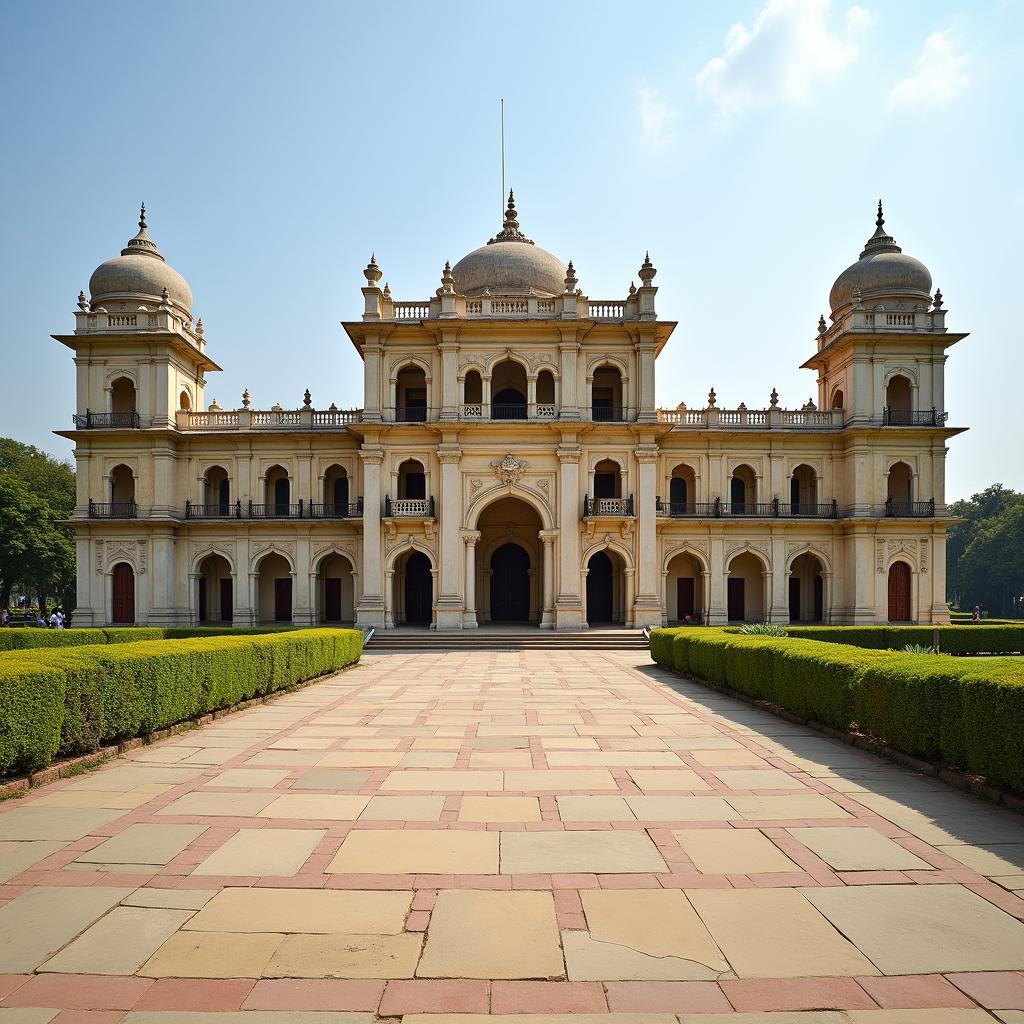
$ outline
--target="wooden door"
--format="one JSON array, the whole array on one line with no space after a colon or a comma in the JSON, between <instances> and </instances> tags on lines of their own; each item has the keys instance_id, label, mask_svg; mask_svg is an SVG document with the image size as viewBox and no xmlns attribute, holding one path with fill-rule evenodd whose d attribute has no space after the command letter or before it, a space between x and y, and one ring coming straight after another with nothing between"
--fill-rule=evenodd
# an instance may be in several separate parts
<instances>
[{"instance_id":1,"label":"wooden door","mask_svg":"<svg viewBox=\"0 0 1024 1024\"><path fill-rule=\"evenodd\" d=\"M208 619L208 593L207 578L204 576L198 580L198 618L201 623L205 623Z\"/></svg>"},{"instance_id":2,"label":"wooden door","mask_svg":"<svg viewBox=\"0 0 1024 1024\"><path fill-rule=\"evenodd\" d=\"M693 617L695 613L695 579L691 577L678 577L677 582L677 619L682 620L687 616Z\"/></svg>"},{"instance_id":3,"label":"wooden door","mask_svg":"<svg viewBox=\"0 0 1024 1024\"><path fill-rule=\"evenodd\" d=\"M490 567L492 571L490 587L491 621L524 622L529 620L530 603L529 555L519 544L506 543L495 550L491 557Z\"/></svg>"},{"instance_id":4,"label":"wooden door","mask_svg":"<svg viewBox=\"0 0 1024 1024\"><path fill-rule=\"evenodd\" d=\"M134 574L131 566L124 562L114 565L112 579L112 620L114 624L135 624L135 605Z\"/></svg>"},{"instance_id":5,"label":"wooden door","mask_svg":"<svg viewBox=\"0 0 1024 1024\"><path fill-rule=\"evenodd\" d=\"M906 562L898 561L893 563L889 570L888 579L888 620L894 622L909 622L912 618L911 595L911 572L910 567Z\"/></svg>"},{"instance_id":6,"label":"wooden door","mask_svg":"<svg viewBox=\"0 0 1024 1024\"><path fill-rule=\"evenodd\" d=\"M279 622L291 622L292 616L292 578L275 578L274 583L274 621Z\"/></svg>"},{"instance_id":7,"label":"wooden door","mask_svg":"<svg viewBox=\"0 0 1024 1024\"><path fill-rule=\"evenodd\" d=\"M324 582L324 618L326 622L341 622L341 578L326 578Z\"/></svg>"},{"instance_id":8,"label":"wooden door","mask_svg":"<svg viewBox=\"0 0 1024 1024\"><path fill-rule=\"evenodd\" d=\"M745 578L729 576L728 580L727 593L727 613L729 621L745 621Z\"/></svg>"},{"instance_id":9,"label":"wooden door","mask_svg":"<svg viewBox=\"0 0 1024 1024\"><path fill-rule=\"evenodd\" d=\"M795 575L790 577L789 582L789 621L795 623L801 621L801 579Z\"/></svg>"},{"instance_id":10,"label":"wooden door","mask_svg":"<svg viewBox=\"0 0 1024 1024\"><path fill-rule=\"evenodd\" d=\"M229 578L222 578L220 581L220 620L224 623L231 623L233 620L233 581Z\"/></svg>"},{"instance_id":11,"label":"wooden door","mask_svg":"<svg viewBox=\"0 0 1024 1024\"><path fill-rule=\"evenodd\" d=\"M613 622L613 569L611 559L605 551L599 551L593 555L589 561L586 582L587 608L587 619L589 624L608 623Z\"/></svg>"}]
</instances>

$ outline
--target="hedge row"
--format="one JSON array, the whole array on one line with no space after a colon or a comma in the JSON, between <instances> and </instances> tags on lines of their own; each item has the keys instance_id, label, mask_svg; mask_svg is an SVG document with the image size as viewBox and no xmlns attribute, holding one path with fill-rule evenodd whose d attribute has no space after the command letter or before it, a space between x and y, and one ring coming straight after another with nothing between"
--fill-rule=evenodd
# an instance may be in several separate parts
<instances>
[{"instance_id":1,"label":"hedge row","mask_svg":"<svg viewBox=\"0 0 1024 1024\"><path fill-rule=\"evenodd\" d=\"M295 630L294 626L270 626L247 628L220 627L178 628L138 627L84 628L58 630L34 627L17 627L0 630L0 652L4 651L119 643L133 643L149 640L180 639L226 635L253 635Z\"/></svg>"},{"instance_id":2,"label":"hedge row","mask_svg":"<svg viewBox=\"0 0 1024 1024\"><path fill-rule=\"evenodd\" d=\"M683 628L652 631L651 655L658 664L773 702L803 716L843 730L858 729L904 752L984 775L990 781L1024 792L1024 664L1008 660L973 661L925 655L910 655L806 639L745 636L720 630Z\"/></svg>"},{"instance_id":3,"label":"hedge row","mask_svg":"<svg viewBox=\"0 0 1024 1024\"><path fill-rule=\"evenodd\" d=\"M936 627L928 626L839 626L786 626L787 636L854 646L860 648L900 650L909 643L931 647ZM992 625L982 624L969 626L953 625L937 627L940 650L945 653L965 655L972 654L1024 654L1024 625Z\"/></svg>"},{"instance_id":4,"label":"hedge row","mask_svg":"<svg viewBox=\"0 0 1024 1024\"><path fill-rule=\"evenodd\" d=\"M39 770L59 755L69 756L90 752L103 745L140 735L328 673L358 661L362 648L362 632L331 628L258 635L234 635L18 651L0 659L0 773Z\"/></svg>"}]
</instances>

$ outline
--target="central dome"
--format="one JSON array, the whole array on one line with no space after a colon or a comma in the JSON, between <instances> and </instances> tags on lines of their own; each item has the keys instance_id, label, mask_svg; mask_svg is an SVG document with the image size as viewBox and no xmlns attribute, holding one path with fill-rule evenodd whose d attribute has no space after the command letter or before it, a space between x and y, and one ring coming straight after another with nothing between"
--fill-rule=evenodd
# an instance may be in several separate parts
<instances>
[{"instance_id":1,"label":"central dome","mask_svg":"<svg viewBox=\"0 0 1024 1024\"><path fill-rule=\"evenodd\" d=\"M553 254L537 246L520 231L512 191L510 193L502 231L485 245L469 253L456 263L452 270L457 293L474 297L488 291L494 295L525 295L531 293L543 297L552 297L563 293L565 289L566 266Z\"/></svg>"}]
</instances>

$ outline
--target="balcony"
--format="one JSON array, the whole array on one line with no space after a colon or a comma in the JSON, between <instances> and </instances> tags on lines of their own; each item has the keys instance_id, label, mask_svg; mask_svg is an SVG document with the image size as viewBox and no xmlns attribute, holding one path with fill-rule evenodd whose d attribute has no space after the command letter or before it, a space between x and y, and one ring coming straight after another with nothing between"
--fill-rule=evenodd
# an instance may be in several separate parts
<instances>
[{"instance_id":1,"label":"balcony","mask_svg":"<svg viewBox=\"0 0 1024 1024\"><path fill-rule=\"evenodd\" d=\"M948 413L937 411L934 407L929 410L908 410L886 407L883 411L882 426L915 426L938 427L944 425L948 418Z\"/></svg>"},{"instance_id":2,"label":"balcony","mask_svg":"<svg viewBox=\"0 0 1024 1024\"><path fill-rule=\"evenodd\" d=\"M237 501L232 503L198 504L186 501L184 514L185 520L268 519L361 519L363 514L363 501L361 497L354 502L340 505L299 501L298 503L271 503L261 504Z\"/></svg>"},{"instance_id":3,"label":"balcony","mask_svg":"<svg viewBox=\"0 0 1024 1024\"><path fill-rule=\"evenodd\" d=\"M184 512L186 520L214 520L234 518L242 519L243 507L241 502L212 504L195 504L186 500Z\"/></svg>"},{"instance_id":4,"label":"balcony","mask_svg":"<svg viewBox=\"0 0 1024 1024\"><path fill-rule=\"evenodd\" d=\"M344 504L322 503L312 503L308 506L310 519L361 519L363 515L363 499L359 498L354 502Z\"/></svg>"},{"instance_id":5,"label":"balcony","mask_svg":"<svg viewBox=\"0 0 1024 1024\"><path fill-rule=\"evenodd\" d=\"M896 501L890 498L885 502L883 514L888 518L934 518L936 513L934 498L927 501Z\"/></svg>"},{"instance_id":6,"label":"balcony","mask_svg":"<svg viewBox=\"0 0 1024 1024\"><path fill-rule=\"evenodd\" d=\"M625 498L594 498L588 496L584 498L583 518L604 517L630 518L634 516L634 500L632 495Z\"/></svg>"},{"instance_id":7,"label":"balcony","mask_svg":"<svg viewBox=\"0 0 1024 1024\"><path fill-rule=\"evenodd\" d=\"M397 406L395 409L395 422L426 422L427 418L427 408L424 406Z\"/></svg>"},{"instance_id":8,"label":"balcony","mask_svg":"<svg viewBox=\"0 0 1024 1024\"><path fill-rule=\"evenodd\" d=\"M530 415L528 406L523 404L489 406L481 403L464 403L461 407L461 418L466 421L475 422L485 422L499 420L549 421L559 419L558 406L552 403L535 403L534 413Z\"/></svg>"},{"instance_id":9,"label":"balcony","mask_svg":"<svg viewBox=\"0 0 1024 1024\"><path fill-rule=\"evenodd\" d=\"M138 506L134 500L105 503L96 503L90 499L88 506L88 518L93 519L116 519L121 520L138 518Z\"/></svg>"},{"instance_id":10,"label":"balcony","mask_svg":"<svg viewBox=\"0 0 1024 1024\"><path fill-rule=\"evenodd\" d=\"M74 426L79 429L140 429L141 421L137 411L97 413L87 409L84 415L73 415Z\"/></svg>"},{"instance_id":11,"label":"balcony","mask_svg":"<svg viewBox=\"0 0 1024 1024\"><path fill-rule=\"evenodd\" d=\"M591 410L591 420L594 422L624 422L626 419L625 411L622 407L614 406L594 406Z\"/></svg>"},{"instance_id":12,"label":"balcony","mask_svg":"<svg viewBox=\"0 0 1024 1024\"><path fill-rule=\"evenodd\" d=\"M176 415L176 427L182 431L233 431L256 430L262 431L343 429L362 420L362 409L345 410L334 408L319 410L304 407L300 409L288 410L281 409L257 410L246 408L236 410L178 411Z\"/></svg>"},{"instance_id":13,"label":"balcony","mask_svg":"<svg viewBox=\"0 0 1024 1024\"><path fill-rule=\"evenodd\" d=\"M844 410L786 409L776 407L765 409L724 409L710 407L703 409L657 409L658 422L671 424L680 429L717 430L807 430L811 431L838 430L844 426Z\"/></svg>"},{"instance_id":14,"label":"balcony","mask_svg":"<svg viewBox=\"0 0 1024 1024\"><path fill-rule=\"evenodd\" d=\"M664 502L660 497L656 499L656 513L659 517L676 518L737 518L742 517L769 518L832 519L840 518L836 500L825 503L784 503L777 500L754 503L727 503L717 499L708 503L680 503Z\"/></svg>"},{"instance_id":15,"label":"balcony","mask_svg":"<svg viewBox=\"0 0 1024 1024\"><path fill-rule=\"evenodd\" d=\"M389 519L396 518L435 519L435 502L433 496L426 498L401 498L393 499L389 496L385 496L384 503L384 518Z\"/></svg>"}]
</instances>

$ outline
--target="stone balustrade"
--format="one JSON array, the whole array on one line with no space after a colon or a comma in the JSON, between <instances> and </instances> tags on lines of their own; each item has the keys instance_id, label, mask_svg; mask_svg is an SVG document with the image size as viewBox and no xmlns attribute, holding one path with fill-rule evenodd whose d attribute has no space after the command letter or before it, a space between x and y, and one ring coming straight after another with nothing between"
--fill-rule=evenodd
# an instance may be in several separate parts
<instances>
[{"instance_id":1,"label":"stone balustrade","mask_svg":"<svg viewBox=\"0 0 1024 1024\"><path fill-rule=\"evenodd\" d=\"M721 409L713 407L699 410L679 409L658 409L657 413L659 422L672 424L684 428L735 430L754 429L804 429L817 430L842 428L844 421L844 410L788 410L779 408L759 409Z\"/></svg>"},{"instance_id":2,"label":"stone balustrade","mask_svg":"<svg viewBox=\"0 0 1024 1024\"><path fill-rule=\"evenodd\" d=\"M176 413L177 429L184 431L267 430L336 429L343 429L362 420L362 409L342 409L315 410L309 407L293 410L256 410L252 409L195 411L181 410Z\"/></svg>"}]
</instances>

